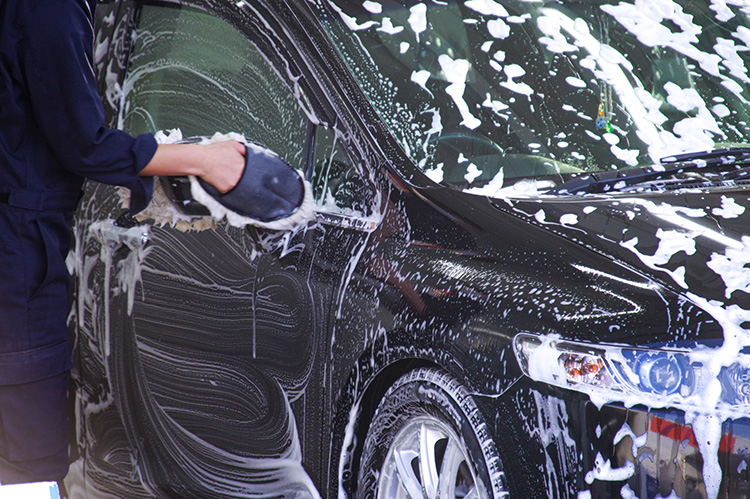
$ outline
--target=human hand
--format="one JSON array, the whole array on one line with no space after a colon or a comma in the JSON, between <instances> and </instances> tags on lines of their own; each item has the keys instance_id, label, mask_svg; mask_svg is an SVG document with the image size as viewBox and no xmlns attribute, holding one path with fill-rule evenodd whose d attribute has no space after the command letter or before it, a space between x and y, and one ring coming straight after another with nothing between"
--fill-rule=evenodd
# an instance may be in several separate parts
<instances>
[{"instance_id":1,"label":"human hand","mask_svg":"<svg viewBox=\"0 0 750 499\"><path fill-rule=\"evenodd\" d=\"M232 189L239 181L244 170L246 150L245 146L237 141L231 140L199 146L200 150L199 166L202 172L198 175L201 179L215 187L220 192L225 193Z\"/></svg>"},{"instance_id":2,"label":"human hand","mask_svg":"<svg viewBox=\"0 0 750 499\"><path fill-rule=\"evenodd\" d=\"M230 140L206 145L188 144L159 144L156 153L148 164L138 173L143 176L194 175L199 177L216 188L220 192L225 193L232 189L240 180L245 164L246 147L238 141Z\"/></svg>"}]
</instances>

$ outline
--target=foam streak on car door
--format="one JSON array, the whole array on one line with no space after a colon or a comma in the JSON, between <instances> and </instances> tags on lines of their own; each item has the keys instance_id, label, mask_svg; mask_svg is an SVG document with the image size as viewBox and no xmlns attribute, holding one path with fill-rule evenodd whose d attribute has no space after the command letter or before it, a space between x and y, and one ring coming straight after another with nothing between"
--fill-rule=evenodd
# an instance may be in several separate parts
<instances>
[{"instance_id":1,"label":"foam streak on car door","mask_svg":"<svg viewBox=\"0 0 750 499\"><path fill-rule=\"evenodd\" d=\"M258 263L243 231L223 226L216 230L188 233L153 227L151 242L139 265L139 290L131 295L133 301L108 318L111 331L110 380L128 438L128 445L136 450L143 484L152 495L178 494L182 497L225 497L235 490L288 494L315 491L300 464L301 457L296 429L283 389L256 360L254 327L256 294L254 278ZM110 267L119 269L123 260L117 251ZM117 281L112 287L114 302L118 299Z\"/></svg>"},{"instance_id":2,"label":"foam streak on car door","mask_svg":"<svg viewBox=\"0 0 750 499\"><path fill-rule=\"evenodd\" d=\"M312 496L318 495L301 464L300 442L283 381L295 375L270 375L257 353L256 310L260 309L256 283L261 253L246 231L220 223L208 230L181 231L170 225L151 227L151 239L140 260L128 265L128 249L114 252L105 272L114 276L128 273L137 276L130 299L114 277L110 285L111 309L105 320L111 333L111 354L105 359L107 379L116 406L108 422L119 429L115 440L100 429L101 442L95 459L88 462L87 473L100 489L120 497L161 497ZM140 4L124 87L129 89L119 123L131 134L179 127L186 137L212 134L219 129L246 133L292 160L302 156L306 127L296 103L261 54L240 31L208 10L145 2ZM97 480L114 453L131 466L134 479L121 487L117 480Z\"/></svg>"},{"instance_id":3,"label":"foam streak on car door","mask_svg":"<svg viewBox=\"0 0 750 499\"><path fill-rule=\"evenodd\" d=\"M350 268L355 265L368 234L349 225L332 224L327 217L320 217L317 222L311 222L307 228L294 234L277 234L284 240L283 244L268 248L257 260L254 306L254 321L255 361L265 374L279 381L288 398L300 432L301 443L304 451L303 464L312 476L327 474L328 449L320 449L319 431L327 416L331 393L326 383L331 359L332 330L337 301L346 288Z\"/></svg>"}]
</instances>

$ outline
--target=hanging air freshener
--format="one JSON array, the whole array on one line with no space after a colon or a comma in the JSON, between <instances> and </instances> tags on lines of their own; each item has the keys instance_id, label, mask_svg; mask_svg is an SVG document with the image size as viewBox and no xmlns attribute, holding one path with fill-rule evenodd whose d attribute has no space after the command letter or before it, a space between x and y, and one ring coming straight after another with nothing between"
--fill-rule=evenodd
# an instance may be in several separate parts
<instances>
[{"instance_id":1,"label":"hanging air freshener","mask_svg":"<svg viewBox=\"0 0 750 499\"><path fill-rule=\"evenodd\" d=\"M600 97L600 101L595 122L595 126L596 130L603 130L608 133L612 133L611 118L612 113L611 104L611 90L608 85L604 84L602 90Z\"/></svg>"}]
</instances>

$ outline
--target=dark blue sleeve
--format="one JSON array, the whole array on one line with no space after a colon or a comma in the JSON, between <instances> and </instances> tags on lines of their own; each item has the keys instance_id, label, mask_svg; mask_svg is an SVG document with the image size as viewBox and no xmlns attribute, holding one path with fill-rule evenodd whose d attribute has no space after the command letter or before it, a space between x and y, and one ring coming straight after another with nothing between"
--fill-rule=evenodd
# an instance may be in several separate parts
<instances>
[{"instance_id":1,"label":"dark blue sleeve","mask_svg":"<svg viewBox=\"0 0 750 499\"><path fill-rule=\"evenodd\" d=\"M24 38L21 44L21 63L25 75L33 113L39 128L62 166L77 175L105 183L124 186L131 190L131 211L139 211L147 204L152 192L152 179L138 177L138 173L144 168L154 155L157 145L152 134L144 134L135 138L122 131L104 127L104 113L92 65L93 53L93 41L92 14L86 0L26 0L30 8L24 21Z\"/></svg>"}]
</instances>

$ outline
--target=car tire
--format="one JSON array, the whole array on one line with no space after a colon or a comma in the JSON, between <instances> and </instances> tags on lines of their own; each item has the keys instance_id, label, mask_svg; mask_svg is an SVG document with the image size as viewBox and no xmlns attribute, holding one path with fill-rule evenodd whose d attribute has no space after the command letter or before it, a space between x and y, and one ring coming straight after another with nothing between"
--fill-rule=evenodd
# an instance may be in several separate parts
<instances>
[{"instance_id":1,"label":"car tire","mask_svg":"<svg viewBox=\"0 0 750 499\"><path fill-rule=\"evenodd\" d=\"M361 455L356 497L371 499L391 499L411 497L438 498L450 497L483 498L507 497L501 461L478 408L466 389L451 376L440 370L423 368L412 371L398 379L383 397L372 419Z\"/></svg>"}]
</instances>

